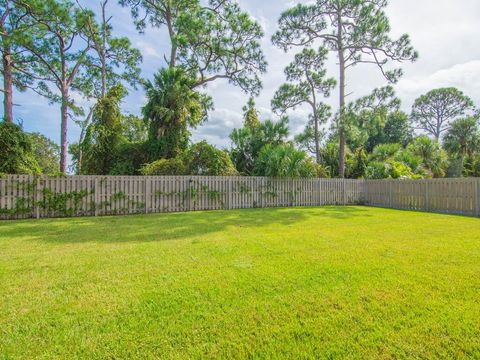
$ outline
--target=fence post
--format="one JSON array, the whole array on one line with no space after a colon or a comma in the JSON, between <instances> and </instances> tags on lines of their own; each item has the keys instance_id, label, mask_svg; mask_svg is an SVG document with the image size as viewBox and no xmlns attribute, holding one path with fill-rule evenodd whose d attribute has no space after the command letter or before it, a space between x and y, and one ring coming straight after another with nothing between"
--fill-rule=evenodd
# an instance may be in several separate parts
<instances>
[{"instance_id":1,"label":"fence post","mask_svg":"<svg viewBox=\"0 0 480 360\"><path fill-rule=\"evenodd\" d=\"M188 191L187 195L188 203L188 211L192 211L192 188L193 180L190 178L188 181Z\"/></svg>"},{"instance_id":2,"label":"fence post","mask_svg":"<svg viewBox=\"0 0 480 360\"><path fill-rule=\"evenodd\" d=\"M228 209L232 209L232 196L233 198L232 189L232 177L229 176L227 179L228 183L227 182L228 200Z\"/></svg>"},{"instance_id":3,"label":"fence post","mask_svg":"<svg viewBox=\"0 0 480 360\"><path fill-rule=\"evenodd\" d=\"M388 180L389 184L389 208L393 208L393 180Z\"/></svg>"},{"instance_id":4,"label":"fence post","mask_svg":"<svg viewBox=\"0 0 480 360\"><path fill-rule=\"evenodd\" d=\"M35 215L36 219L39 219L40 217L40 209L39 205L40 199L40 187L41 185L40 176L37 176L36 179L36 185L34 189L35 203Z\"/></svg>"},{"instance_id":5,"label":"fence post","mask_svg":"<svg viewBox=\"0 0 480 360\"><path fill-rule=\"evenodd\" d=\"M94 216L98 216L99 201L99 184L98 177L95 177L94 182L94 195L95 211Z\"/></svg>"},{"instance_id":6,"label":"fence post","mask_svg":"<svg viewBox=\"0 0 480 360\"><path fill-rule=\"evenodd\" d=\"M429 212L429 193L428 184L428 180L425 180L425 211Z\"/></svg>"},{"instance_id":7,"label":"fence post","mask_svg":"<svg viewBox=\"0 0 480 360\"><path fill-rule=\"evenodd\" d=\"M290 196L289 206L292 207L294 206L295 199L294 198L294 189L293 180L291 177L288 181Z\"/></svg>"},{"instance_id":8,"label":"fence post","mask_svg":"<svg viewBox=\"0 0 480 360\"><path fill-rule=\"evenodd\" d=\"M475 195L475 202L476 216L479 217L480 215L480 178L478 178L477 180L476 178Z\"/></svg>"},{"instance_id":9,"label":"fence post","mask_svg":"<svg viewBox=\"0 0 480 360\"><path fill-rule=\"evenodd\" d=\"M145 206L145 214L148 214L150 205L150 186L149 177L145 177L144 180L144 188Z\"/></svg>"},{"instance_id":10,"label":"fence post","mask_svg":"<svg viewBox=\"0 0 480 360\"><path fill-rule=\"evenodd\" d=\"M343 206L347 205L346 204L346 181L344 177L342 180L342 191L343 195L342 193L343 199Z\"/></svg>"}]
</instances>

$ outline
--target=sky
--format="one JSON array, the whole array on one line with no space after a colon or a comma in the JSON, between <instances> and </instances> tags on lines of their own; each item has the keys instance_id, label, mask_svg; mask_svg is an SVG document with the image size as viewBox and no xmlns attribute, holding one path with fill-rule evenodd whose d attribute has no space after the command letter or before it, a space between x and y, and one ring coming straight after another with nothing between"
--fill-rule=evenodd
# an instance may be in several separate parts
<instances>
[{"instance_id":1,"label":"sky","mask_svg":"<svg viewBox=\"0 0 480 360\"><path fill-rule=\"evenodd\" d=\"M395 86L397 94L402 100L402 110L409 112L416 97L436 88L453 86L458 88L480 105L480 0L390 0L387 11L392 27L392 37L396 38L407 32L420 56L418 62L401 64L405 76ZM276 120L270 109L270 102L276 90L285 80L283 70L293 58L296 50L286 53L272 45L270 40L277 27L277 21L282 11L297 3L306 1L278 0L238 0L241 7L252 15L263 27L265 34L261 44L269 65L267 73L262 75L263 89L256 101L262 120L269 118ZM229 135L233 129L242 126L242 106L248 101L248 95L223 80L209 84L205 90L214 98L215 110L210 113L207 122L193 131L192 141L205 140L221 148L229 148ZM165 64L163 57L168 51L168 40L163 30L148 28L144 34L138 34L131 19L129 9L120 7L115 0L110 0L108 10L113 17L112 22L115 36L127 36L143 54L142 76L150 80L154 73ZM58 143L60 136L60 110L58 105L52 105L46 100L31 92L19 93L14 94L14 115L18 122L22 123L25 130L40 132ZM358 65L347 72L349 101L370 93L376 87L386 85L384 80L373 65ZM146 100L143 90L132 90L122 105L123 111L139 115ZM289 113L292 136L301 131L308 120L308 109L301 108ZM69 126L69 142L78 141L80 130L70 121ZM100 0L78 0L85 6L98 12ZM336 78L337 72L334 56L328 61L328 74ZM335 108L338 104L334 91L331 98L325 100ZM80 103L86 102L78 97Z\"/></svg>"}]
</instances>

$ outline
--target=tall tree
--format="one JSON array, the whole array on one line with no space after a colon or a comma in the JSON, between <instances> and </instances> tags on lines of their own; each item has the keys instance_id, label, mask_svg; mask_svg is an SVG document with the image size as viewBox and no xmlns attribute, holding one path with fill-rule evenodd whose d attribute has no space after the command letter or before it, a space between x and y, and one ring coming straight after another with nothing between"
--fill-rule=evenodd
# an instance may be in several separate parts
<instances>
[{"instance_id":1,"label":"tall tree","mask_svg":"<svg viewBox=\"0 0 480 360\"><path fill-rule=\"evenodd\" d=\"M336 54L338 59L339 79L339 111L337 116L339 133L339 177L345 177L345 159L346 137L345 131L346 81L346 70L361 63L374 64L388 81L395 82L402 74L401 69L387 70L387 64L391 61L414 61L418 56L411 45L408 35L403 35L397 40L391 40L390 35L390 25L384 10L387 5L387 0L318 0L314 3L305 5L299 4L283 13L279 20L279 30L273 35L272 42L287 51L289 48L310 46L317 42L322 42L323 46Z\"/></svg>"},{"instance_id":2,"label":"tall tree","mask_svg":"<svg viewBox=\"0 0 480 360\"><path fill-rule=\"evenodd\" d=\"M35 90L34 83L35 76L29 66L29 57L25 50L21 45L26 39L30 35L27 30L28 24L24 21L25 17L25 11L20 8L15 6L15 0L0 0L0 46L2 54L1 71L3 79L3 85L2 90L4 98L3 106L4 114L4 119L9 122L13 122L13 94L14 88L22 91L28 88Z\"/></svg>"},{"instance_id":3,"label":"tall tree","mask_svg":"<svg viewBox=\"0 0 480 360\"><path fill-rule=\"evenodd\" d=\"M105 97L101 98L98 102L93 111L92 120L86 131L84 140L80 145L83 149L82 154L84 157L80 171L86 174L96 174L101 175L108 174L113 164L116 152L123 139L122 113L121 115L120 105L122 98L126 95L126 91L121 84L118 84L110 88Z\"/></svg>"},{"instance_id":4,"label":"tall tree","mask_svg":"<svg viewBox=\"0 0 480 360\"><path fill-rule=\"evenodd\" d=\"M353 152L359 147L363 147L368 151L372 151L374 147L380 143L384 142L383 135L383 131L391 114L399 111L401 103L400 99L396 95L392 86L385 86L385 87L374 89L371 94L360 98L355 101L348 104L345 110L345 119L344 127L346 132L347 142Z\"/></svg>"},{"instance_id":5,"label":"tall tree","mask_svg":"<svg viewBox=\"0 0 480 360\"><path fill-rule=\"evenodd\" d=\"M31 26L29 31L38 35L34 38L32 37L27 41L22 45L34 56L35 64L35 72L45 79L40 82L40 88L43 94L52 102L61 104L61 144L60 171L64 173L67 171L67 136L69 114L79 115L83 113L82 109L76 106L71 96L72 91L84 92L82 77L86 76L86 71L92 60L88 53L92 48L92 40L89 36L88 26L93 20L93 13L89 11L84 11L69 0L18 0L18 4L27 14Z\"/></svg>"},{"instance_id":6,"label":"tall tree","mask_svg":"<svg viewBox=\"0 0 480 360\"><path fill-rule=\"evenodd\" d=\"M192 89L191 86L194 81L185 71L180 68L163 69L154 76L154 82L146 82L147 103L142 110L145 121L150 125L149 136L153 147L151 151L152 160L160 158L172 158L179 155L188 147L189 129L194 128L207 119L207 112L212 106L211 98Z\"/></svg>"},{"instance_id":7,"label":"tall tree","mask_svg":"<svg viewBox=\"0 0 480 360\"><path fill-rule=\"evenodd\" d=\"M88 35L91 40L92 48L89 66L87 68L87 75L78 79L82 82L81 87L88 97L96 99L97 103L93 105L85 118L80 120L75 120L81 129L79 142L77 143L82 144L88 127L92 119L92 115L99 102L106 97L108 91L113 87L121 83L132 86L135 90L138 84L141 80L140 75L141 71L138 65L142 62L142 57L140 51L132 47L130 40L125 37L114 37L111 23L112 17L108 15L107 6L110 0L102 0L100 3L100 21L98 25L94 22L92 18L87 18L87 29ZM76 163L77 171L81 173L83 157L82 153L85 146L77 146ZM87 14L89 12L82 7Z\"/></svg>"},{"instance_id":8,"label":"tall tree","mask_svg":"<svg viewBox=\"0 0 480 360\"><path fill-rule=\"evenodd\" d=\"M191 85L192 89L200 87L218 79L226 79L246 92L254 94L258 93L261 87L259 74L266 71L266 62L259 41L263 36L262 28L248 13L244 12L234 0L209 0L206 6L203 1L197 0L119 0L122 5L131 7L132 15L139 30L143 32L148 24L158 28L166 28L170 42L170 54L164 58L170 68L181 66L196 80Z\"/></svg>"},{"instance_id":9,"label":"tall tree","mask_svg":"<svg viewBox=\"0 0 480 360\"><path fill-rule=\"evenodd\" d=\"M451 125L444 138L444 148L451 154L458 157L460 161L460 173L463 174L464 170L465 159L467 155L471 155L474 151L478 149L480 145L480 130L477 117L469 117L468 118L456 119Z\"/></svg>"},{"instance_id":10,"label":"tall tree","mask_svg":"<svg viewBox=\"0 0 480 360\"><path fill-rule=\"evenodd\" d=\"M317 163L320 164L321 160L320 155L320 125L329 119L330 107L322 103L320 99L329 95L336 82L333 78L326 78L325 62L328 54L328 49L321 48L317 51L306 47L302 52L296 55L294 61L285 69L285 73L288 83L282 85L276 92L272 101L272 109L283 114L289 109L294 109L304 104L308 105L311 109L310 119L313 125L313 132L315 147L315 154Z\"/></svg>"},{"instance_id":11,"label":"tall tree","mask_svg":"<svg viewBox=\"0 0 480 360\"><path fill-rule=\"evenodd\" d=\"M463 116L469 112L474 110L474 104L472 100L462 92L455 88L440 88L431 91L417 98L413 106L411 116L414 126L418 129L423 130L434 137L438 142L442 134L450 128L451 122L458 118Z\"/></svg>"},{"instance_id":12,"label":"tall tree","mask_svg":"<svg viewBox=\"0 0 480 360\"><path fill-rule=\"evenodd\" d=\"M141 80L140 75L141 71L139 67L142 60L142 56L139 50L132 47L130 40L126 37L114 37L111 23L112 17L108 15L107 6L110 0L102 0L100 3L100 20L98 25L89 18L87 23L89 36L91 38L92 50L92 62L88 69L89 77L85 77L85 88L91 85L90 95L98 99L104 98L111 87L121 82L129 85L136 89L137 85Z\"/></svg>"}]
</instances>

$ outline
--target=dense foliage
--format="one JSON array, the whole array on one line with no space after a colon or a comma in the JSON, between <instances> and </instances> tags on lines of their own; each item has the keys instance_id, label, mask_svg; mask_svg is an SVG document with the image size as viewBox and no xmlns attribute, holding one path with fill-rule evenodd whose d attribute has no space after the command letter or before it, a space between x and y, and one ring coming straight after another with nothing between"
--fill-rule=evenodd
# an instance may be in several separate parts
<instances>
[{"instance_id":1,"label":"dense foliage","mask_svg":"<svg viewBox=\"0 0 480 360\"><path fill-rule=\"evenodd\" d=\"M5 121L0 123L0 173L19 174L37 174L41 172L41 170L34 156L32 142L28 135L17 125L10 122Z\"/></svg>"},{"instance_id":2,"label":"dense foliage","mask_svg":"<svg viewBox=\"0 0 480 360\"><path fill-rule=\"evenodd\" d=\"M32 144L32 148L33 154L39 166L41 173L49 175L54 175L59 173L58 168L59 161L60 157L60 148L55 142L50 139L39 133L30 133L29 137Z\"/></svg>"},{"instance_id":3,"label":"dense foliage","mask_svg":"<svg viewBox=\"0 0 480 360\"><path fill-rule=\"evenodd\" d=\"M189 147L183 155L175 158L161 159L145 165L141 168L140 172L144 175L192 175L215 176L222 176L237 175L237 172L227 152L218 149L204 141L202 141Z\"/></svg>"}]
</instances>

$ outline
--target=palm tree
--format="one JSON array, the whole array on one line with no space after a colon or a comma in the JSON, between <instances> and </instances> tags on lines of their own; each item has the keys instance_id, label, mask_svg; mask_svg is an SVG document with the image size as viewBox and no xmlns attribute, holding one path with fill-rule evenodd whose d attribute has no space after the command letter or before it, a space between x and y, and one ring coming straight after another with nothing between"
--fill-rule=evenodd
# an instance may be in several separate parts
<instances>
[{"instance_id":1,"label":"palm tree","mask_svg":"<svg viewBox=\"0 0 480 360\"><path fill-rule=\"evenodd\" d=\"M260 176L277 177L302 178L315 177L319 174L319 165L317 164L304 152L295 148L292 144L272 145L268 144L262 149L256 162L256 174Z\"/></svg>"},{"instance_id":2,"label":"palm tree","mask_svg":"<svg viewBox=\"0 0 480 360\"><path fill-rule=\"evenodd\" d=\"M151 141L156 144L156 153L157 157L169 158L177 157L187 147L190 134L189 129L194 128L207 119L207 112L212 106L211 98L192 89L196 81L180 68L169 68L167 69L162 69L155 75L153 83L148 81L145 86L147 98L147 103L142 110L145 120L150 126L149 136Z\"/></svg>"},{"instance_id":3,"label":"palm tree","mask_svg":"<svg viewBox=\"0 0 480 360\"><path fill-rule=\"evenodd\" d=\"M450 154L459 156L461 171L460 173L463 174L464 170L465 157L472 154L480 145L480 133L478 121L475 117L468 117L467 118L459 119L453 122L450 128L444 138L444 147Z\"/></svg>"},{"instance_id":4,"label":"palm tree","mask_svg":"<svg viewBox=\"0 0 480 360\"><path fill-rule=\"evenodd\" d=\"M433 140L426 136L419 136L407 147L407 151L413 155L417 156L421 159L423 167L431 173L433 177L437 178L446 176L445 175L448 164L447 156L445 152L437 141Z\"/></svg>"}]
</instances>

